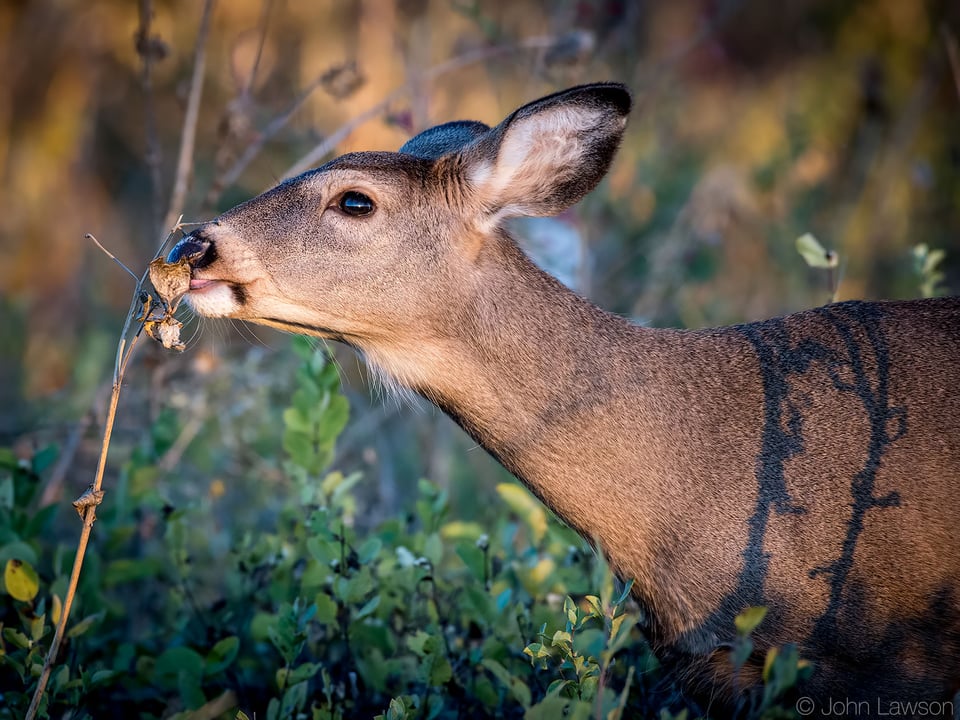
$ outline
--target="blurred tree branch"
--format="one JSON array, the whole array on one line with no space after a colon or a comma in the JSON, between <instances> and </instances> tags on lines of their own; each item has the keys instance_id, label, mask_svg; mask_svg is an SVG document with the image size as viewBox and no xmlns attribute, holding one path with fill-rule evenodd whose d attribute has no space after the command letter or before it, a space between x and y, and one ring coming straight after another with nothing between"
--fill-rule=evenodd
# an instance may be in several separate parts
<instances>
[{"instance_id":1,"label":"blurred tree branch","mask_svg":"<svg viewBox=\"0 0 960 720\"><path fill-rule=\"evenodd\" d=\"M193 72L181 136L181 142L173 187L168 208L163 227L173 227L182 212L192 172L196 132L202 94L206 60L206 43L209 32L210 20L216 0L206 0L203 10L195 48Z\"/></svg>"},{"instance_id":2,"label":"blurred tree branch","mask_svg":"<svg viewBox=\"0 0 960 720\"><path fill-rule=\"evenodd\" d=\"M316 165L353 131L365 123L385 113L395 101L419 87L421 83L428 83L468 66L512 53L527 51L548 51L569 43L570 39L574 34L578 37L587 37L588 33L575 32L561 35L536 36L524 39L519 42L480 48L466 52L429 68L416 81L408 81L390 93L382 100L343 124L303 156L282 174L283 179L298 175Z\"/></svg>"},{"instance_id":3,"label":"blurred tree branch","mask_svg":"<svg viewBox=\"0 0 960 720\"><path fill-rule=\"evenodd\" d=\"M158 36L151 36L151 25L153 17L152 0L139 0L139 26L135 34L135 47L142 60L141 82L144 100L146 145L145 161L148 169L151 185L151 215L150 236L158 235L162 226L162 174L161 167L162 155L159 137L153 86L153 64L167 56L167 47Z\"/></svg>"},{"instance_id":4,"label":"blurred tree branch","mask_svg":"<svg viewBox=\"0 0 960 720\"><path fill-rule=\"evenodd\" d=\"M958 51L958 43L956 37L945 24L941 26L941 32L946 48L952 75L959 99L960 97L960 51Z\"/></svg>"}]
</instances>

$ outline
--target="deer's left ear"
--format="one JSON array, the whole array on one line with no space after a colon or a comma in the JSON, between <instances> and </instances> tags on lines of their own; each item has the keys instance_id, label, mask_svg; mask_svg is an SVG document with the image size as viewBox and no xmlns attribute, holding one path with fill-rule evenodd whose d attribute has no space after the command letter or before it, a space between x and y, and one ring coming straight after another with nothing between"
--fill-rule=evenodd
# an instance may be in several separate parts
<instances>
[{"instance_id":1,"label":"deer's left ear","mask_svg":"<svg viewBox=\"0 0 960 720\"><path fill-rule=\"evenodd\" d=\"M607 171L621 139L631 105L631 97L625 86L611 83L580 86L541 99L519 108L499 125L483 135L462 151L463 172L473 198L483 208L484 216L480 222L491 223L510 216L546 216L556 214L579 200L594 188Z\"/></svg>"}]
</instances>

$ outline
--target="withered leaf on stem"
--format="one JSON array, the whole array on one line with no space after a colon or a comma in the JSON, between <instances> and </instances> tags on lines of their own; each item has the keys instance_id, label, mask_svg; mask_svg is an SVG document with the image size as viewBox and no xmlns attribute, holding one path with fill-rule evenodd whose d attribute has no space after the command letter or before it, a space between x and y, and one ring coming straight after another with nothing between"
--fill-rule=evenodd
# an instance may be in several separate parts
<instances>
[{"instance_id":1,"label":"withered leaf on stem","mask_svg":"<svg viewBox=\"0 0 960 720\"><path fill-rule=\"evenodd\" d=\"M171 311L175 309L178 302L190 288L191 269L187 258L183 257L177 263L168 263L160 256L149 264L149 277L160 298L170 307Z\"/></svg>"},{"instance_id":2,"label":"withered leaf on stem","mask_svg":"<svg viewBox=\"0 0 960 720\"><path fill-rule=\"evenodd\" d=\"M156 291L156 295L144 293L141 298L143 305L138 320L143 323L148 335L162 344L165 348L180 351L185 350L185 345L180 338L182 323L173 316L177 306L190 287L191 269L187 258L181 258L177 263L168 263L161 257L152 261L149 266L149 277Z\"/></svg>"},{"instance_id":3,"label":"withered leaf on stem","mask_svg":"<svg viewBox=\"0 0 960 720\"><path fill-rule=\"evenodd\" d=\"M180 337L180 332L183 324L171 315L167 315L158 320L148 320L145 324L146 329L151 338L158 341L166 348L182 352L186 347Z\"/></svg>"},{"instance_id":4,"label":"withered leaf on stem","mask_svg":"<svg viewBox=\"0 0 960 720\"><path fill-rule=\"evenodd\" d=\"M104 491L96 489L95 485L91 484L78 499L72 503L81 518L84 518L87 508L91 506L97 506L102 502Z\"/></svg>"}]
</instances>

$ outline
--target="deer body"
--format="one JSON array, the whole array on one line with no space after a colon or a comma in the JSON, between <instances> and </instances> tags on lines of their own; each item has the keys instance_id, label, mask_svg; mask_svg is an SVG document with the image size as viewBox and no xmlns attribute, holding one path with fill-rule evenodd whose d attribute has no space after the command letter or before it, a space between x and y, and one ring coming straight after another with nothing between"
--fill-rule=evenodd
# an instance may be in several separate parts
<instances>
[{"instance_id":1,"label":"deer body","mask_svg":"<svg viewBox=\"0 0 960 720\"><path fill-rule=\"evenodd\" d=\"M622 133L631 100L621 85L594 85L565 91L525 106L492 130L478 123L453 123L424 132L397 152L347 155L231 210L181 241L170 258L190 257L194 269L188 301L200 314L235 317L348 342L389 375L440 406L574 529L599 544L620 577L635 579L635 595L649 609L653 641L676 652L707 687L731 690L735 681L725 653L734 635L733 618L747 606L768 605L769 615L754 635L761 668L765 648L793 641L818 666L809 692L843 698L947 699L960 685L960 299L881 303L842 303L760 323L698 332L640 328L587 302L535 267L498 225L504 216L553 214L585 195L606 172Z\"/></svg>"}]
</instances>

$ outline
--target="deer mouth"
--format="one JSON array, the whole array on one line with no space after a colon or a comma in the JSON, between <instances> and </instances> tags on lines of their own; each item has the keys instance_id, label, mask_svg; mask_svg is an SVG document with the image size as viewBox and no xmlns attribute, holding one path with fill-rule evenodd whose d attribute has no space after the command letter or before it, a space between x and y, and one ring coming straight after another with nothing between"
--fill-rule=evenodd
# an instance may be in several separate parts
<instances>
[{"instance_id":1,"label":"deer mouth","mask_svg":"<svg viewBox=\"0 0 960 720\"><path fill-rule=\"evenodd\" d=\"M190 293L196 293L211 289L213 287L222 284L226 284L222 280L210 278L198 278L194 277L190 279L189 290Z\"/></svg>"}]
</instances>

